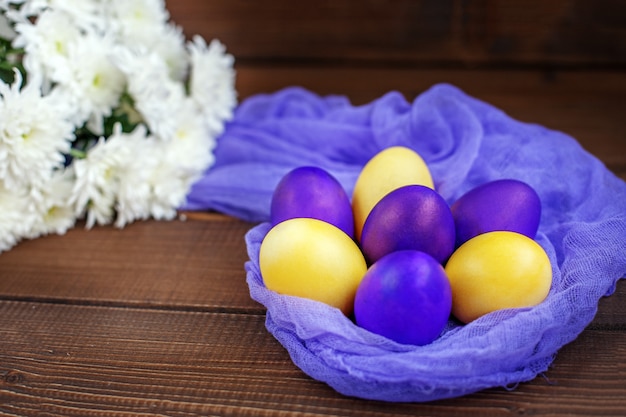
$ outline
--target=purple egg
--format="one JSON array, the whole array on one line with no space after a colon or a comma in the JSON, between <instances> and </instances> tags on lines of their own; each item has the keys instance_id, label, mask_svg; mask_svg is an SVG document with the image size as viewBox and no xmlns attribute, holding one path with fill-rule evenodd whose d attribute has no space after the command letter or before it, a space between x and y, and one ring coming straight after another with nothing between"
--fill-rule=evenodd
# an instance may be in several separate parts
<instances>
[{"instance_id":1,"label":"purple egg","mask_svg":"<svg viewBox=\"0 0 626 417\"><path fill-rule=\"evenodd\" d=\"M354 310L355 318L357 325L374 333L379 334L400 343L416 345L424 345L430 343L438 337L445 327L451 313L452 303L452 293L450 283L441 264L429 255L419 251L398 251L383 257L368 269L356 292Z\"/></svg>"},{"instance_id":2,"label":"purple egg","mask_svg":"<svg viewBox=\"0 0 626 417\"><path fill-rule=\"evenodd\" d=\"M522 181L511 179L503 179L485 183L472 189L460 197L451 207L456 229L456 246L459 246L468 240L480 234L493 231L510 231L520 233L534 240L538 229L541 215L541 201L535 190L529 185Z\"/></svg>"},{"instance_id":3,"label":"purple egg","mask_svg":"<svg viewBox=\"0 0 626 417\"><path fill-rule=\"evenodd\" d=\"M368 261L372 263L390 253L401 250L416 250L425 252L441 263L445 262L453 252L455 241L455 227L453 218L449 207L443 198L435 191L430 188L420 185L408 185L396 189L384 196L374 207L365 221L360 242L362 250Z\"/></svg>"},{"instance_id":4,"label":"purple egg","mask_svg":"<svg viewBox=\"0 0 626 417\"><path fill-rule=\"evenodd\" d=\"M270 219L272 226L292 218L312 218L324 221L338 227L351 237L354 237L354 223L350 200L347 194L341 185L333 176L323 169L312 166L303 166L295 169L287 173L280 181L274 191L271 202Z\"/></svg>"}]
</instances>

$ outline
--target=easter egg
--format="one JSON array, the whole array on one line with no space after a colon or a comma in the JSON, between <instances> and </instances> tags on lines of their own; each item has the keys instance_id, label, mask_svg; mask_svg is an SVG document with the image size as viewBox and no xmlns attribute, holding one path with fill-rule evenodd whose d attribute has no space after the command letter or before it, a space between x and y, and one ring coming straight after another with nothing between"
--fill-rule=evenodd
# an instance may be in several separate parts
<instances>
[{"instance_id":1,"label":"easter egg","mask_svg":"<svg viewBox=\"0 0 626 417\"><path fill-rule=\"evenodd\" d=\"M524 182L512 179L504 179L488 182L476 187L461 196L451 207L456 227L456 246L459 246L468 240L482 233L494 231L511 231L523 234L532 239L536 236L541 216L541 202L539 196L533 188Z\"/></svg>"},{"instance_id":2,"label":"easter egg","mask_svg":"<svg viewBox=\"0 0 626 417\"><path fill-rule=\"evenodd\" d=\"M287 219L300 217L313 218L325 221L337 227L353 238L354 232L354 223L350 199L341 185L331 174L320 168L312 166L303 166L288 172L280 181L273 192L270 210L270 220L273 226Z\"/></svg>"},{"instance_id":3,"label":"easter egg","mask_svg":"<svg viewBox=\"0 0 626 417\"><path fill-rule=\"evenodd\" d=\"M419 154L409 148L398 146L394 146L383 150L370 159L362 169L355 184L352 196L352 208L354 217L355 237L360 240L362 228L369 213L378 201L389 192L402 186L414 184L421 185L435 189L431 174L426 164Z\"/></svg>"},{"instance_id":4,"label":"easter egg","mask_svg":"<svg viewBox=\"0 0 626 417\"><path fill-rule=\"evenodd\" d=\"M445 262L454 249L455 239L455 230L454 221L448 205L442 197L433 189L420 185L408 185L396 189L384 196L374 207L365 222L362 233L361 242L362 251L369 262L374 262L389 253L400 250L419 250L427 253L441 263Z\"/></svg>"},{"instance_id":5,"label":"easter egg","mask_svg":"<svg viewBox=\"0 0 626 417\"><path fill-rule=\"evenodd\" d=\"M400 343L419 345L428 344L438 337L446 325L450 314L452 301L451 288L442 266L429 255L418 251L399 251L385 256L370 267L358 288L354 304L354 314L357 325L377 334L381 335Z\"/></svg>"},{"instance_id":6,"label":"easter egg","mask_svg":"<svg viewBox=\"0 0 626 417\"><path fill-rule=\"evenodd\" d=\"M547 297L552 281L552 272L549 258L541 246L532 239L519 233L507 231L494 231L479 235L467 241L452 254L445 267L452 290L452 314L462 322L468 323L486 314L497 310L510 308L531 307L540 303Z\"/></svg>"},{"instance_id":7,"label":"easter egg","mask_svg":"<svg viewBox=\"0 0 626 417\"><path fill-rule=\"evenodd\" d=\"M267 288L281 294L307 298L326 303L339 309L346 315L351 315L356 290L367 268L365 260L359 248L351 238L337 227L321 220L308 218L293 218L282 222L271 228L261 243L259 258L260 271L264 283Z\"/></svg>"}]
</instances>

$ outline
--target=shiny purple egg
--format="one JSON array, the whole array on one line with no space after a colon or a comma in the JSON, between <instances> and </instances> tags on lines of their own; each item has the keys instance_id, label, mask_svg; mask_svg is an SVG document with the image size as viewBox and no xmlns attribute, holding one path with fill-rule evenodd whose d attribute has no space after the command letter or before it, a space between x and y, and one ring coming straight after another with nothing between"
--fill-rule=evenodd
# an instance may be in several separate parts
<instances>
[{"instance_id":1,"label":"shiny purple egg","mask_svg":"<svg viewBox=\"0 0 626 417\"><path fill-rule=\"evenodd\" d=\"M456 246L458 247L468 240L480 234L495 231L510 231L520 233L534 240L538 230L541 214L541 201L536 191L527 183L513 179L502 179L485 183L472 189L460 197L451 207L456 229Z\"/></svg>"},{"instance_id":2,"label":"shiny purple egg","mask_svg":"<svg viewBox=\"0 0 626 417\"><path fill-rule=\"evenodd\" d=\"M419 251L398 251L383 257L369 268L359 286L355 298L354 312L357 325L372 332L403 344L422 345L430 343L439 336L447 324L452 309L452 293L449 281L441 264L429 255Z\"/></svg>"},{"instance_id":3,"label":"shiny purple egg","mask_svg":"<svg viewBox=\"0 0 626 417\"><path fill-rule=\"evenodd\" d=\"M372 263L390 253L401 250L416 250L425 252L441 263L445 262L449 257L454 249L455 237L455 227L453 218L449 207L443 198L435 191L430 188L419 185L408 185L396 189L387 194L376 204L366 219L361 236L361 244L362 250L368 261Z\"/></svg>"},{"instance_id":4,"label":"shiny purple egg","mask_svg":"<svg viewBox=\"0 0 626 417\"><path fill-rule=\"evenodd\" d=\"M338 227L351 237L354 237L354 223L350 199L340 183L328 172L320 168L312 166L302 166L288 172L280 181L273 192L270 210L270 221L273 226L283 221L293 218L312 218L324 221Z\"/></svg>"}]
</instances>

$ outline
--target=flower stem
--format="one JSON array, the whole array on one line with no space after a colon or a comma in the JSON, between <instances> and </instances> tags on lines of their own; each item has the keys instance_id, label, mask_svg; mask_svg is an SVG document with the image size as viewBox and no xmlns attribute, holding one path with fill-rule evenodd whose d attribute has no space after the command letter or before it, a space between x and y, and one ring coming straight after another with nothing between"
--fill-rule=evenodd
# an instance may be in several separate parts
<instances>
[{"instance_id":1,"label":"flower stem","mask_svg":"<svg viewBox=\"0 0 626 417\"><path fill-rule=\"evenodd\" d=\"M78 159L82 159L86 158L87 154L87 152L83 150L75 149L77 148L72 148L71 150L70 148L69 155L70 155L74 158Z\"/></svg>"}]
</instances>

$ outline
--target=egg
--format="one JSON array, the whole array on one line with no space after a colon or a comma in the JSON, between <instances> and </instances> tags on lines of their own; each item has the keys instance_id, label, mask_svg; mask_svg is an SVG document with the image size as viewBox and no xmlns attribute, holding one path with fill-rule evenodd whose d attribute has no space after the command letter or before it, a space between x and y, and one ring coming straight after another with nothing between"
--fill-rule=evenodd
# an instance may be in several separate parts
<instances>
[{"instance_id":1,"label":"egg","mask_svg":"<svg viewBox=\"0 0 626 417\"><path fill-rule=\"evenodd\" d=\"M370 159L362 169L357 178L352 195L352 206L354 221L355 237L360 239L363 226L369 213L378 201L385 195L391 191L402 186L411 184L422 185L434 189L433 179L426 163L418 153L409 148L400 146L394 146L383 150Z\"/></svg>"},{"instance_id":2,"label":"egg","mask_svg":"<svg viewBox=\"0 0 626 417\"><path fill-rule=\"evenodd\" d=\"M548 295L552 281L552 271L549 257L540 245L525 235L508 231L495 231L481 234L467 241L452 254L445 267L452 290L452 314L464 323L468 323L488 313L502 309L511 308L532 307L542 302Z\"/></svg>"},{"instance_id":3,"label":"egg","mask_svg":"<svg viewBox=\"0 0 626 417\"><path fill-rule=\"evenodd\" d=\"M536 236L541 216L541 201L536 191L529 185L524 182L513 179L503 179L485 183L472 189L460 197L457 201L452 204L451 209L456 224L456 246L459 246L468 240L482 233L494 231L511 231L520 233L532 239Z\"/></svg>"},{"instance_id":4,"label":"egg","mask_svg":"<svg viewBox=\"0 0 626 417\"><path fill-rule=\"evenodd\" d=\"M418 251L398 251L383 257L370 267L358 288L354 304L355 321L357 325L374 333L379 334L400 343L422 345L430 343L439 336L446 325L450 315L452 302L451 288L442 266L428 254Z\"/></svg>"},{"instance_id":5,"label":"egg","mask_svg":"<svg viewBox=\"0 0 626 417\"><path fill-rule=\"evenodd\" d=\"M371 263L394 251L403 250L417 250L425 252L441 263L445 262L454 249L455 241L455 225L450 209L445 200L433 189L420 185L408 185L396 189L387 194L375 205L365 222L362 233L361 242L361 248L367 260Z\"/></svg>"},{"instance_id":6,"label":"egg","mask_svg":"<svg viewBox=\"0 0 626 417\"><path fill-rule=\"evenodd\" d=\"M308 218L292 218L284 221L271 228L261 243L259 258L259 267L264 284L269 289L281 294L307 298L323 302L339 309L348 316L352 313L355 293L367 269L365 260L357 244L345 233L335 226L321 220Z\"/></svg>"},{"instance_id":7,"label":"egg","mask_svg":"<svg viewBox=\"0 0 626 417\"><path fill-rule=\"evenodd\" d=\"M300 217L313 218L325 221L337 227L350 236L354 237L354 223L350 199L340 183L328 172L318 167L310 166L303 166L288 172L280 181L273 192L270 210L270 220L273 226L287 219Z\"/></svg>"}]
</instances>

